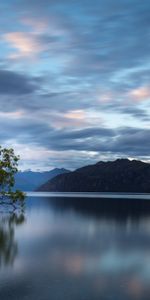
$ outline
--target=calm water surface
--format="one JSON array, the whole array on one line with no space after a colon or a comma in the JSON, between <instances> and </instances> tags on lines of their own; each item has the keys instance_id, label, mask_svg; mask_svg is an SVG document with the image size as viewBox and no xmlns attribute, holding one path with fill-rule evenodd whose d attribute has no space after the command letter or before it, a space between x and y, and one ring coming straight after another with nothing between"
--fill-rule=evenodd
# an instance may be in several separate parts
<instances>
[{"instance_id":1,"label":"calm water surface","mask_svg":"<svg viewBox=\"0 0 150 300\"><path fill-rule=\"evenodd\" d=\"M132 199L132 204L130 199L102 199L62 197L43 197L28 197L24 214L9 214L5 212L0 212L0 299L5 300L94 300L112 299L115 300L150 300L150 201Z\"/></svg>"}]
</instances>

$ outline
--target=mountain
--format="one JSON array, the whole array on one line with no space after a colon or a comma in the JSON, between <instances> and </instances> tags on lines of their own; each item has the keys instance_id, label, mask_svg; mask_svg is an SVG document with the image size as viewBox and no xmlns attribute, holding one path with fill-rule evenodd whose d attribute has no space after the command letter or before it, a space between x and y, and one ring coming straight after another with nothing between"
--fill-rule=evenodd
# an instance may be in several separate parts
<instances>
[{"instance_id":1,"label":"mountain","mask_svg":"<svg viewBox=\"0 0 150 300\"><path fill-rule=\"evenodd\" d=\"M56 177L41 186L38 190L41 191L48 191L71 192L138 192L145 193L150 192L150 164L135 160L131 161L127 159L118 159L114 161L103 162L99 162L93 165L86 166L78 169L72 172L56 176Z\"/></svg>"},{"instance_id":2,"label":"mountain","mask_svg":"<svg viewBox=\"0 0 150 300\"><path fill-rule=\"evenodd\" d=\"M14 188L17 189L19 189L25 191L31 191L36 190L39 186L43 184L49 180L60 174L63 174L69 172L68 170L64 169L55 168L54 170L43 172L34 172L30 171L18 172L15 176L15 184Z\"/></svg>"}]
</instances>

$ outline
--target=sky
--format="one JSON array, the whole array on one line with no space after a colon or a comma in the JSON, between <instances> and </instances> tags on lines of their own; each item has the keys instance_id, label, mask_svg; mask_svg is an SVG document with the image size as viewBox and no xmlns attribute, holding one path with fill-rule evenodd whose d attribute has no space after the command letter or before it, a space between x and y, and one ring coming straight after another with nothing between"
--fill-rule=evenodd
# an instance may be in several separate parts
<instances>
[{"instance_id":1,"label":"sky","mask_svg":"<svg viewBox=\"0 0 150 300\"><path fill-rule=\"evenodd\" d=\"M21 156L20 169L47 170L57 167L73 169L102 160L112 160L119 158L139 159L150 162L150 1L132 0L41 0L0 0L0 7L1 16L0 21L0 139L0 144L4 147L13 147L16 153Z\"/></svg>"}]
</instances>

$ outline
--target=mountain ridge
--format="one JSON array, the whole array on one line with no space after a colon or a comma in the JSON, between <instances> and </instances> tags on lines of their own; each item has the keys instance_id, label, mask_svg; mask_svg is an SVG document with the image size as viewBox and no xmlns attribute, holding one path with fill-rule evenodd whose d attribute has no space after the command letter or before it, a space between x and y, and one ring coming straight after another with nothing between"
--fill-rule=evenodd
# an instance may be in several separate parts
<instances>
[{"instance_id":1,"label":"mountain ridge","mask_svg":"<svg viewBox=\"0 0 150 300\"><path fill-rule=\"evenodd\" d=\"M55 168L49 171L40 172L42 171L33 171L29 170L23 171L19 171L15 176L15 184L14 188L16 189L20 189L24 191L33 191L46 182L51 179L60 174L63 174L71 171L68 170L63 168Z\"/></svg>"},{"instance_id":2,"label":"mountain ridge","mask_svg":"<svg viewBox=\"0 0 150 300\"><path fill-rule=\"evenodd\" d=\"M67 192L141 192L143 193L150 192L150 164L137 160L131 160L124 158L126 159L118 159L114 161L102 162L102 161L95 164L82 167L74 171L64 174L59 175L49 181L38 188L38 191Z\"/></svg>"}]
</instances>

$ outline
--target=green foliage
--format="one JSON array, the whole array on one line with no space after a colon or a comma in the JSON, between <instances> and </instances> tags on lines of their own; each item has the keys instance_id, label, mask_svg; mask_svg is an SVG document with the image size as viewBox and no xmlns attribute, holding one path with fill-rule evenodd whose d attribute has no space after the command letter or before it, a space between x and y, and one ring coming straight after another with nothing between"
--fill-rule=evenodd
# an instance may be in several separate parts
<instances>
[{"instance_id":1,"label":"green foliage","mask_svg":"<svg viewBox=\"0 0 150 300\"><path fill-rule=\"evenodd\" d=\"M2 199L10 197L9 198L11 199L12 203L16 203L18 201L24 202L23 201L25 198L25 193L22 192L18 190L14 191L12 190L14 186L15 182L15 175L18 171L18 166L19 156L16 156L13 149L12 148L8 149L6 148L2 148L0 145L0 194Z\"/></svg>"}]
</instances>

